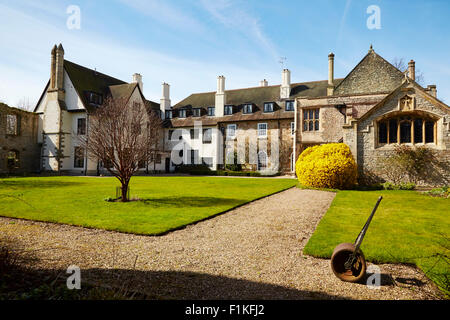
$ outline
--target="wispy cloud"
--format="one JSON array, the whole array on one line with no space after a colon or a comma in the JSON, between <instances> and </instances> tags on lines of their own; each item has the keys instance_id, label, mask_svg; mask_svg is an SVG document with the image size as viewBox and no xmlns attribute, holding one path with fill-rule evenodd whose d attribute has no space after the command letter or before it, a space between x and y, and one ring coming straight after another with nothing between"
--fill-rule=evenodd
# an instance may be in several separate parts
<instances>
[{"instance_id":1,"label":"wispy cloud","mask_svg":"<svg viewBox=\"0 0 450 320\"><path fill-rule=\"evenodd\" d=\"M179 6L171 5L168 1L160 0L119 0L119 2L134 9L141 14L145 15L168 27L191 32L194 31L200 32L205 30L203 25L195 18L184 11Z\"/></svg>"},{"instance_id":2,"label":"wispy cloud","mask_svg":"<svg viewBox=\"0 0 450 320\"><path fill-rule=\"evenodd\" d=\"M241 5L237 5L234 1L228 0L201 0L201 6L217 21L227 28L239 33L257 44L268 53L277 61L280 57L276 48L270 39L265 33L259 19L248 13Z\"/></svg>"}]
</instances>

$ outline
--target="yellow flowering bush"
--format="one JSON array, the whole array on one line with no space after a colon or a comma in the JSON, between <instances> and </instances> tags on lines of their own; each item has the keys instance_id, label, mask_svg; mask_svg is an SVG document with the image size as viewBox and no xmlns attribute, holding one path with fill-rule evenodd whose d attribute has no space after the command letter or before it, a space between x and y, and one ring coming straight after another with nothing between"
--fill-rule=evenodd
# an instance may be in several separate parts
<instances>
[{"instance_id":1,"label":"yellow flowering bush","mask_svg":"<svg viewBox=\"0 0 450 320\"><path fill-rule=\"evenodd\" d=\"M357 178L357 165L348 146L343 143L333 143L310 147L303 151L300 155L296 163L296 174L301 185L320 188L347 189L351 188L356 184Z\"/></svg>"}]
</instances>

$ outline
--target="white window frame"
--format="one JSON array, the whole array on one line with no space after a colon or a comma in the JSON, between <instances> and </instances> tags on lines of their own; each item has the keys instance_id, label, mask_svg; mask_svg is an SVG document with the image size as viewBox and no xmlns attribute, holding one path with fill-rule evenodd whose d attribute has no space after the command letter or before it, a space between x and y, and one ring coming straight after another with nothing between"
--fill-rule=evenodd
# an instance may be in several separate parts
<instances>
[{"instance_id":1,"label":"white window frame","mask_svg":"<svg viewBox=\"0 0 450 320\"><path fill-rule=\"evenodd\" d=\"M225 105L224 108L224 115L233 115L234 110L233 105ZM230 110L230 112L226 111L229 110Z\"/></svg>"},{"instance_id":2,"label":"white window frame","mask_svg":"<svg viewBox=\"0 0 450 320\"><path fill-rule=\"evenodd\" d=\"M236 138L237 125L235 124L228 124L227 127L227 138L233 139ZM234 129L232 129L234 134L232 136L230 133L230 129L232 128Z\"/></svg>"},{"instance_id":3,"label":"white window frame","mask_svg":"<svg viewBox=\"0 0 450 320\"><path fill-rule=\"evenodd\" d=\"M269 113L274 112L274 103L272 102L265 102L263 106L264 109L263 110L264 113ZM266 111L266 105L271 105L271 109L270 111Z\"/></svg>"},{"instance_id":4,"label":"white window frame","mask_svg":"<svg viewBox=\"0 0 450 320\"><path fill-rule=\"evenodd\" d=\"M252 114L253 112L253 105L251 104L244 104L243 113L244 114Z\"/></svg>"},{"instance_id":5,"label":"white window frame","mask_svg":"<svg viewBox=\"0 0 450 320\"><path fill-rule=\"evenodd\" d=\"M258 123L257 126L257 132L258 138L267 138L268 124L266 123ZM264 124L265 128L261 128L261 126L263 126ZM264 132L262 135L262 130L264 130Z\"/></svg>"},{"instance_id":6,"label":"white window frame","mask_svg":"<svg viewBox=\"0 0 450 320\"><path fill-rule=\"evenodd\" d=\"M268 168L268 157L266 152L264 151L260 151L258 152L257 161L257 170L260 171ZM264 157L264 165L265 165L262 170L261 168L261 164L263 164L263 161L259 161L262 159L261 155L265 156Z\"/></svg>"},{"instance_id":7,"label":"white window frame","mask_svg":"<svg viewBox=\"0 0 450 320\"><path fill-rule=\"evenodd\" d=\"M285 111L294 111L295 107L295 100L287 100L286 103ZM292 103L292 109L288 109L288 103Z\"/></svg>"}]
</instances>

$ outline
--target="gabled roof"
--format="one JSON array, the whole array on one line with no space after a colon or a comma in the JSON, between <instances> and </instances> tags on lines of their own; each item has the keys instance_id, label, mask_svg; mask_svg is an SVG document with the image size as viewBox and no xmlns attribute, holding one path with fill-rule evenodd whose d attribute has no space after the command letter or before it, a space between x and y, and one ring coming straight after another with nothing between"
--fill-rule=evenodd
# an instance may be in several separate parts
<instances>
[{"instance_id":1,"label":"gabled roof","mask_svg":"<svg viewBox=\"0 0 450 320\"><path fill-rule=\"evenodd\" d=\"M367 118L377 110L383 106L387 102L391 100L393 96L394 96L405 87L409 86L413 87L429 101L439 108L445 111L450 113L450 107L435 97L431 95L421 86L413 80L408 78L408 80L404 82L378 103L368 111L364 115L358 119L359 122Z\"/></svg>"},{"instance_id":2,"label":"gabled roof","mask_svg":"<svg viewBox=\"0 0 450 320\"><path fill-rule=\"evenodd\" d=\"M64 68L68 74L71 80L73 85L84 105L89 112L91 108L87 99L86 92L93 92L105 95L109 94L109 86L119 85L128 83L104 74L99 72L95 70L90 69L64 59Z\"/></svg>"},{"instance_id":3,"label":"gabled roof","mask_svg":"<svg viewBox=\"0 0 450 320\"><path fill-rule=\"evenodd\" d=\"M103 95L105 97L110 94L114 98L124 97L126 100L131 96L137 85L137 83L129 83L88 68L82 66L67 60L64 60L64 68L68 75L78 95L87 111L91 111L95 110L95 107L89 104L87 93L92 92ZM142 92L140 92L143 98L149 106L153 109L159 108L159 104L145 99L142 94ZM36 106L35 111L38 106L49 86L49 81L47 84ZM64 101L60 101L61 108L65 108L65 104Z\"/></svg>"},{"instance_id":4,"label":"gabled roof","mask_svg":"<svg viewBox=\"0 0 450 320\"><path fill-rule=\"evenodd\" d=\"M396 89L402 82L405 78L403 72L398 69L379 55L371 48L367 54L343 80L340 84L337 85L334 91L334 95L345 95L352 94L373 93L390 92Z\"/></svg>"},{"instance_id":5,"label":"gabled roof","mask_svg":"<svg viewBox=\"0 0 450 320\"><path fill-rule=\"evenodd\" d=\"M264 102L275 102L280 100L280 85L272 85L274 86L256 87L232 90L226 90L226 104L234 105L237 106L248 103L253 103L262 109ZM303 96L313 97L326 96L327 94L327 80L321 80L323 81L318 81L298 83L291 84L291 91L289 99L294 99ZM192 94L172 107L175 109L183 107L199 107L204 108L215 105L215 92L208 92L204 93L198 93ZM336 83L340 83L341 79L335 79Z\"/></svg>"}]
</instances>

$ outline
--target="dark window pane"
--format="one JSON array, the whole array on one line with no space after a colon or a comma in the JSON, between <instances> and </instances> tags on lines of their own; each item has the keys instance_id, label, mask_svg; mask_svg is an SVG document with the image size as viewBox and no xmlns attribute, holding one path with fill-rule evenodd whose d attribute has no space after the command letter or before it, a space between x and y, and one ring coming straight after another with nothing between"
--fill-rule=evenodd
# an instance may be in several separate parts
<instances>
[{"instance_id":1,"label":"dark window pane","mask_svg":"<svg viewBox=\"0 0 450 320\"><path fill-rule=\"evenodd\" d=\"M390 120L389 123L389 143L397 143L397 120Z\"/></svg>"},{"instance_id":2,"label":"dark window pane","mask_svg":"<svg viewBox=\"0 0 450 320\"><path fill-rule=\"evenodd\" d=\"M312 131L313 129L313 121L309 121L308 127L309 131Z\"/></svg>"},{"instance_id":3,"label":"dark window pane","mask_svg":"<svg viewBox=\"0 0 450 320\"><path fill-rule=\"evenodd\" d=\"M414 121L414 142L417 143L422 143L423 141L423 133L422 128L423 130L423 123L422 119L417 119L415 120Z\"/></svg>"},{"instance_id":4,"label":"dark window pane","mask_svg":"<svg viewBox=\"0 0 450 320\"><path fill-rule=\"evenodd\" d=\"M308 125L307 121L304 121L303 130L303 131L307 131L308 129Z\"/></svg>"},{"instance_id":5,"label":"dark window pane","mask_svg":"<svg viewBox=\"0 0 450 320\"><path fill-rule=\"evenodd\" d=\"M319 122L317 119L315 122L315 129L316 131L319 130Z\"/></svg>"},{"instance_id":6,"label":"dark window pane","mask_svg":"<svg viewBox=\"0 0 450 320\"><path fill-rule=\"evenodd\" d=\"M428 143L433 143L434 141L434 122L430 121L426 121L425 124L425 142Z\"/></svg>"},{"instance_id":7,"label":"dark window pane","mask_svg":"<svg viewBox=\"0 0 450 320\"><path fill-rule=\"evenodd\" d=\"M309 112L309 119L313 119L314 114L314 110L312 109L310 109Z\"/></svg>"},{"instance_id":8,"label":"dark window pane","mask_svg":"<svg viewBox=\"0 0 450 320\"><path fill-rule=\"evenodd\" d=\"M400 123L400 143L410 143L411 141L411 122L407 121L404 121Z\"/></svg>"},{"instance_id":9,"label":"dark window pane","mask_svg":"<svg viewBox=\"0 0 450 320\"><path fill-rule=\"evenodd\" d=\"M304 120L308 119L308 114L307 110L304 110L303 113L303 118Z\"/></svg>"},{"instance_id":10,"label":"dark window pane","mask_svg":"<svg viewBox=\"0 0 450 320\"><path fill-rule=\"evenodd\" d=\"M387 143L387 124L384 122L380 123L379 124L379 143Z\"/></svg>"},{"instance_id":11,"label":"dark window pane","mask_svg":"<svg viewBox=\"0 0 450 320\"><path fill-rule=\"evenodd\" d=\"M319 109L315 109L315 119L319 119Z\"/></svg>"}]
</instances>

